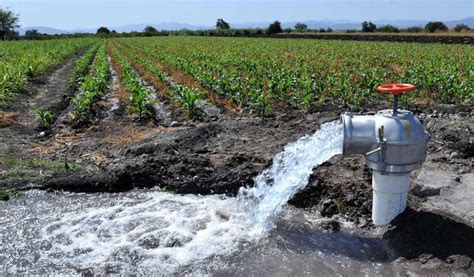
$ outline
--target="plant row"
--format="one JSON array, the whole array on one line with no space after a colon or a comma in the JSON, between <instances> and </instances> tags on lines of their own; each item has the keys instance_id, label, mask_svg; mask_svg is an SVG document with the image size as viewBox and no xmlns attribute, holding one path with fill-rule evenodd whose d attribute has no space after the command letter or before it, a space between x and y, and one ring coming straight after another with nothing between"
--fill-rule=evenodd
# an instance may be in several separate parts
<instances>
[{"instance_id":1,"label":"plant row","mask_svg":"<svg viewBox=\"0 0 474 277\"><path fill-rule=\"evenodd\" d=\"M152 91L144 84L139 75L135 70L130 62L120 53L116 47L112 47L112 50L111 50L113 58L117 59L118 63L119 71L119 78L121 83L125 88L128 93L130 103L129 106L131 112L139 117L143 119L150 118L154 115L155 110L154 107L156 103L156 99Z\"/></svg>"},{"instance_id":2,"label":"plant row","mask_svg":"<svg viewBox=\"0 0 474 277\"><path fill-rule=\"evenodd\" d=\"M110 78L109 62L108 62L106 50L106 41L104 40L98 47L94 62L90 67L89 73L85 76L80 78L79 84L80 92L77 98L73 99L75 119L87 119L92 113L94 103L95 103L105 95Z\"/></svg>"},{"instance_id":3,"label":"plant row","mask_svg":"<svg viewBox=\"0 0 474 277\"><path fill-rule=\"evenodd\" d=\"M89 72L91 68L93 62L100 45L100 43L97 43L87 50L83 56L75 61L73 76L74 83L79 84L82 80Z\"/></svg>"},{"instance_id":4,"label":"plant row","mask_svg":"<svg viewBox=\"0 0 474 277\"><path fill-rule=\"evenodd\" d=\"M19 92L24 89L29 79L40 75L46 72L55 66L62 63L66 59L81 49L93 44L96 39L88 38L83 38L79 39L63 39L44 41L18 41L4 42L0 44L0 106L5 104L11 99L14 94Z\"/></svg>"},{"instance_id":5,"label":"plant row","mask_svg":"<svg viewBox=\"0 0 474 277\"><path fill-rule=\"evenodd\" d=\"M139 53L130 50L124 47L119 46L120 50L125 56L139 64L154 76L158 77L160 81L166 85L168 90L167 93L170 99L175 106L183 108L186 112L189 117L193 118L199 115L199 112L195 102L200 99L201 95L199 90L195 88L191 88L183 84L174 81L167 73L162 70L154 63L149 59L145 58Z\"/></svg>"},{"instance_id":6,"label":"plant row","mask_svg":"<svg viewBox=\"0 0 474 277\"><path fill-rule=\"evenodd\" d=\"M270 113L274 107L283 108L290 107L309 110L317 106L330 104L356 109L386 98L374 90L381 83L400 82L412 83L417 86L417 91L403 97L403 105L410 101L424 101L440 103L474 103L474 50L471 46L409 43L329 41L268 39L181 37L156 37L152 38L119 38L119 42L148 55L191 76L209 89L241 106L256 110L264 114Z\"/></svg>"}]
</instances>

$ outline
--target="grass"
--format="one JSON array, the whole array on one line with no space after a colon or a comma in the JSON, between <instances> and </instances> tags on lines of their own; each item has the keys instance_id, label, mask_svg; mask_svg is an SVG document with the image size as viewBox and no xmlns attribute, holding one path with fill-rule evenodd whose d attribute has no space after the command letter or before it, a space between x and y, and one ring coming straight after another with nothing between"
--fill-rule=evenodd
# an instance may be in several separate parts
<instances>
[{"instance_id":1,"label":"grass","mask_svg":"<svg viewBox=\"0 0 474 277\"><path fill-rule=\"evenodd\" d=\"M17 197L20 195L20 191L19 191L16 189L9 189L1 187L0 188L0 201L6 201L10 199L11 198Z\"/></svg>"},{"instance_id":2,"label":"grass","mask_svg":"<svg viewBox=\"0 0 474 277\"><path fill-rule=\"evenodd\" d=\"M463 123L459 123L459 128L467 131L470 133L474 132L473 131L473 130L469 124L462 122Z\"/></svg>"},{"instance_id":3,"label":"grass","mask_svg":"<svg viewBox=\"0 0 474 277\"><path fill-rule=\"evenodd\" d=\"M3 175L4 177L9 178L20 180L25 180L35 182L43 181L47 178L56 176L65 173L76 172L80 169L79 165L73 163L39 159L26 159L4 158L0 158L0 164L8 165L9 169L4 172Z\"/></svg>"}]
</instances>

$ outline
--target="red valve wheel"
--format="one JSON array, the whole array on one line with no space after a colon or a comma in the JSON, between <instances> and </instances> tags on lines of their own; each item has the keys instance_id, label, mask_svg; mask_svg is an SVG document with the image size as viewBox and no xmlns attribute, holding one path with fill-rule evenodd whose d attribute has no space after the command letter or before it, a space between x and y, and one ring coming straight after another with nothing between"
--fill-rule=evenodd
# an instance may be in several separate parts
<instances>
[{"instance_id":1,"label":"red valve wheel","mask_svg":"<svg viewBox=\"0 0 474 277\"><path fill-rule=\"evenodd\" d=\"M397 96L401 95L406 92L415 90L415 86L410 84L383 84L378 87L377 90L382 93L390 93Z\"/></svg>"}]
</instances>

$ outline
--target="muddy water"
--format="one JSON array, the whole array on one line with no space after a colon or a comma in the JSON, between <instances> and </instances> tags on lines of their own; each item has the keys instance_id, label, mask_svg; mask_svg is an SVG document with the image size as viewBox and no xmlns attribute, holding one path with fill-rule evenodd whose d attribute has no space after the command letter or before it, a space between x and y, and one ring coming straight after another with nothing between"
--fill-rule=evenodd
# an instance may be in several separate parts
<instances>
[{"instance_id":1,"label":"muddy water","mask_svg":"<svg viewBox=\"0 0 474 277\"><path fill-rule=\"evenodd\" d=\"M275 156L272 166L257 177L253 188L242 188L236 198L217 196L178 195L154 190L144 190L118 194L79 194L63 193L49 194L37 191L30 191L23 196L3 204L0 208L0 231L1 235L0 258L0 268L3 272L20 273L158 273L181 273L188 272L261 274L265 273L306 275L323 274L339 274L350 275L363 272L371 274L391 272L390 266L384 263L390 259L390 250L373 234L362 236L354 235L349 225L335 233L326 233L317 227L321 219L309 213L284 206L294 193L305 186L314 167L341 152L342 136L342 125L332 122L323 125L313 136L306 136L286 146L283 152Z\"/></svg>"}]
</instances>

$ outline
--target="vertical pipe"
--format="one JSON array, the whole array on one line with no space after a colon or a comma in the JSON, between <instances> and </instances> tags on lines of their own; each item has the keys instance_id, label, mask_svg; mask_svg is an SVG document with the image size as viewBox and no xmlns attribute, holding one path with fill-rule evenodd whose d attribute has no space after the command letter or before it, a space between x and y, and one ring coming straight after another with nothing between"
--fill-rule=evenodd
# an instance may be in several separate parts
<instances>
[{"instance_id":1,"label":"vertical pipe","mask_svg":"<svg viewBox=\"0 0 474 277\"><path fill-rule=\"evenodd\" d=\"M398 95L394 95L393 104L393 115L396 115L397 114L398 104L399 97Z\"/></svg>"},{"instance_id":2,"label":"vertical pipe","mask_svg":"<svg viewBox=\"0 0 474 277\"><path fill-rule=\"evenodd\" d=\"M373 189L372 218L375 225L384 225L388 224L399 214L405 210L407 201L407 195L409 188L409 173L401 175L384 175L377 171L373 171L372 185Z\"/></svg>"}]
</instances>

